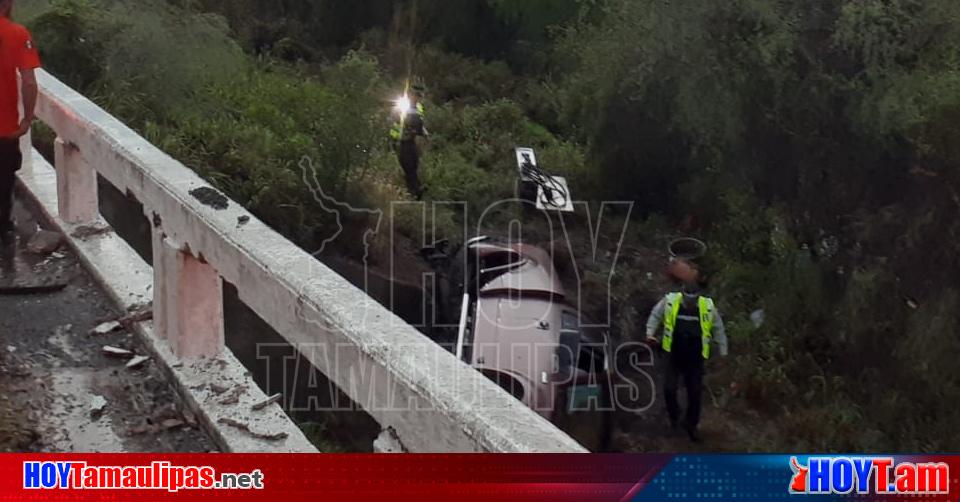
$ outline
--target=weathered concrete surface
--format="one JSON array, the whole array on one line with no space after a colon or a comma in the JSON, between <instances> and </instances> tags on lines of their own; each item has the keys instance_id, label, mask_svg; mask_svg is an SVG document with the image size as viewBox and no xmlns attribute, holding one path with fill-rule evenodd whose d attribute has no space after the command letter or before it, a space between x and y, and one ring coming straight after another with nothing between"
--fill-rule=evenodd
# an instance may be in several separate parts
<instances>
[{"instance_id":1,"label":"weathered concrete surface","mask_svg":"<svg viewBox=\"0 0 960 502\"><path fill-rule=\"evenodd\" d=\"M137 353L145 353L146 349L135 336L121 330L91 337L88 332L103 321L119 315L103 292L97 287L70 250L66 249L49 256L37 256L26 250L25 244L37 226L26 212L18 211L18 236L16 241L0 247L0 287L8 288L0 298L0 451L103 452L145 452L156 451L199 452L215 450L217 446L196 423L176 394L169 380L156 365L148 363L136 371L127 370L122 360L110 359L99 353L103 344L121 347ZM52 293L29 295L14 294L17 286L37 286L45 284L62 284L65 288ZM104 404L99 413L90 413L95 398ZM162 426L165 420L179 420L183 425L169 428Z\"/></svg>"},{"instance_id":2,"label":"weathered concrete surface","mask_svg":"<svg viewBox=\"0 0 960 502\"><path fill-rule=\"evenodd\" d=\"M154 236L153 256L154 286L158 285L154 298L155 327L159 338L166 340L177 357L189 359L219 356L224 350L223 288L221 279L210 265L181 250L180 245L172 241L157 230Z\"/></svg>"},{"instance_id":3,"label":"weathered concrete surface","mask_svg":"<svg viewBox=\"0 0 960 502\"><path fill-rule=\"evenodd\" d=\"M243 301L294 345L326 347L308 352L308 359L385 427L393 427L402 443L412 451L581 452L586 451L571 438L402 321L354 286L255 218L238 226L239 217L249 216L237 203L214 207L189 194L209 185L194 173L152 145L103 110L44 72L39 72L41 95L37 114L66 141L73 143L102 176L140 201L167 236L188 246L195 257L202 258L237 288ZM375 381L363 377L377 374Z\"/></svg>"},{"instance_id":4,"label":"weathered concrete surface","mask_svg":"<svg viewBox=\"0 0 960 502\"><path fill-rule=\"evenodd\" d=\"M94 222L98 215L98 200L96 172L85 160L75 146L57 138L55 142L55 164L60 167L58 174L58 207L60 216L67 222L77 224Z\"/></svg>"},{"instance_id":5,"label":"weathered concrete surface","mask_svg":"<svg viewBox=\"0 0 960 502\"><path fill-rule=\"evenodd\" d=\"M274 405L255 413L248 413L249 406L266 398L263 392L252 383L245 368L226 350L219 357L185 362L175 356L168 344L155 336L152 319L131 326L148 352L176 385L186 404L209 433L221 450L237 452L313 452L317 451L279 406ZM76 251L84 267L103 288L113 302L124 312L134 312L151 307L154 271L100 219L90 225L76 225L67 223L58 217L57 183L55 170L38 153L33 152L34 165L17 173L25 194L45 222L65 235L70 248ZM286 433L286 440L264 441L236 428L217 423L222 418L241 420L256 432ZM211 390L211 385L238 389L236 401L223 404L223 397ZM105 232L78 231L92 227L109 229Z\"/></svg>"}]
</instances>

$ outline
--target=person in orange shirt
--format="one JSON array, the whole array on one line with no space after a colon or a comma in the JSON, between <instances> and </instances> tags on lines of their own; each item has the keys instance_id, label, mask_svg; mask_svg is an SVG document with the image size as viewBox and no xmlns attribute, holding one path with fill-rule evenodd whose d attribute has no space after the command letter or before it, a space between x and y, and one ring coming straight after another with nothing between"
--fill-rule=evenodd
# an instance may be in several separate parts
<instances>
[{"instance_id":1,"label":"person in orange shirt","mask_svg":"<svg viewBox=\"0 0 960 502\"><path fill-rule=\"evenodd\" d=\"M29 131L33 121L38 93L35 71L40 65L39 56L31 36L27 29L11 20L14 0L0 0L0 237L4 237L13 229L12 214L12 198L16 171L21 167L22 161L19 139ZM23 112L21 117L20 108L21 103ZM18 75L20 82L18 87Z\"/></svg>"}]
</instances>

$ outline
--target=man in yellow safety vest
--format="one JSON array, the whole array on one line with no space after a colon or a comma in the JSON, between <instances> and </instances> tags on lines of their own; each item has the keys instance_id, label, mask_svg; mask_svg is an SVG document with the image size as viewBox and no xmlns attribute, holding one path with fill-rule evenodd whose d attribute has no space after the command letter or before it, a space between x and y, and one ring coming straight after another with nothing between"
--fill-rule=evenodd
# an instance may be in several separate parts
<instances>
[{"instance_id":1,"label":"man in yellow safety vest","mask_svg":"<svg viewBox=\"0 0 960 502\"><path fill-rule=\"evenodd\" d=\"M672 427L677 428L680 413L677 395L679 379L682 375L687 391L688 400L685 420L683 425L692 441L699 442L698 426L700 418L701 402L705 361L710 358L712 342L717 344L721 356L727 356L728 346L722 319L712 299L702 295L698 283L687 283L681 292L669 293L654 307L648 319L646 331L648 344L661 346L668 355L664 391L667 409ZM663 332L662 341L655 336L662 326Z\"/></svg>"},{"instance_id":2,"label":"man in yellow safety vest","mask_svg":"<svg viewBox=\"0 0 960 502\"><path fill-rule=\"evenodd\" d=\"M424 94L424 88L419 85L414 85L410 94L403 97L397 104L398 119L390 130L390 136L400 164L403 170L409 192L419 200L422 195L422 188L419 181L420 147L417 139L429 137L424 122L424 107L421 100Z\"/></svg>"}]
</instances>

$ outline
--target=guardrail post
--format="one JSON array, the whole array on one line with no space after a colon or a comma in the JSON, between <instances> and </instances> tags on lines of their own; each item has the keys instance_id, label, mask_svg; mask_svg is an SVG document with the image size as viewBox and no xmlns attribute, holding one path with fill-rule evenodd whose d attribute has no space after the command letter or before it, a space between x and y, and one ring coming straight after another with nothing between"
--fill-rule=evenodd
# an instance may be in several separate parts
<instances>
[{"instance_id":1,"label":"guardrail post","mask_svg":"<svg viewBox=\"0 0 960 502\"><path fill-rule=\"evenodd\" d=\"M66 222L75 224L90 223L94 222L99 214L96 171L86 162L81 153L74 145L67 142L58 137L55 141L55 165L57 177L58 208L60 217Z\"/></svg>"},{"instance_id":2,"label":"guardrail post","mask_svg":"<svg viewBox=\"0 0 960 502\"><path fill-rule=\"evenodd\" d=\"M180 245L163 234L161 228L155 228L153 242L154 294L154 312L155 326L159 337L166 339L176 357L187 359L218 356L224 348L224 333L221 277L213 267L182 250Z\"/></svg>"}]
</instances>

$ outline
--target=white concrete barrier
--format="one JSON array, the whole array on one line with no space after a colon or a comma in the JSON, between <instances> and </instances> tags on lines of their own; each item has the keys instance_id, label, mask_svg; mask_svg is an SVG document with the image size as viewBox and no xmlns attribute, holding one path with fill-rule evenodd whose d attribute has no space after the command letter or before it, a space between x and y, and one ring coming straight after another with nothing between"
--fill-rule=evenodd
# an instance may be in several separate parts
<instances>
[{"instance_id":1,"label":"white concrete barrier","mask_svg":"<svg viewBox=\"0 0 960 502\"><path fill-rule=\"evenodd\" d=\"M301 353L385 428L392 429L408 451L585 452L577 442L375 302L363 292L255 218L240 226L237 218L250 216L243 207L230 200L226 209L212 208L190 193L209 184L83 96L41 70L38 117L56 132L65 166L58 166L58 197L66 199L59 209L64 221L78 221L88 218L90 200L96 201L85 166L89 166L122 191L139 200L154 227L154 308L159 337L165 339L174 355L191 360L201 356L213 357L224 350L220 276L236 285L242 300L294 346L310 346Z\"/></svg>"}]
</instances>

